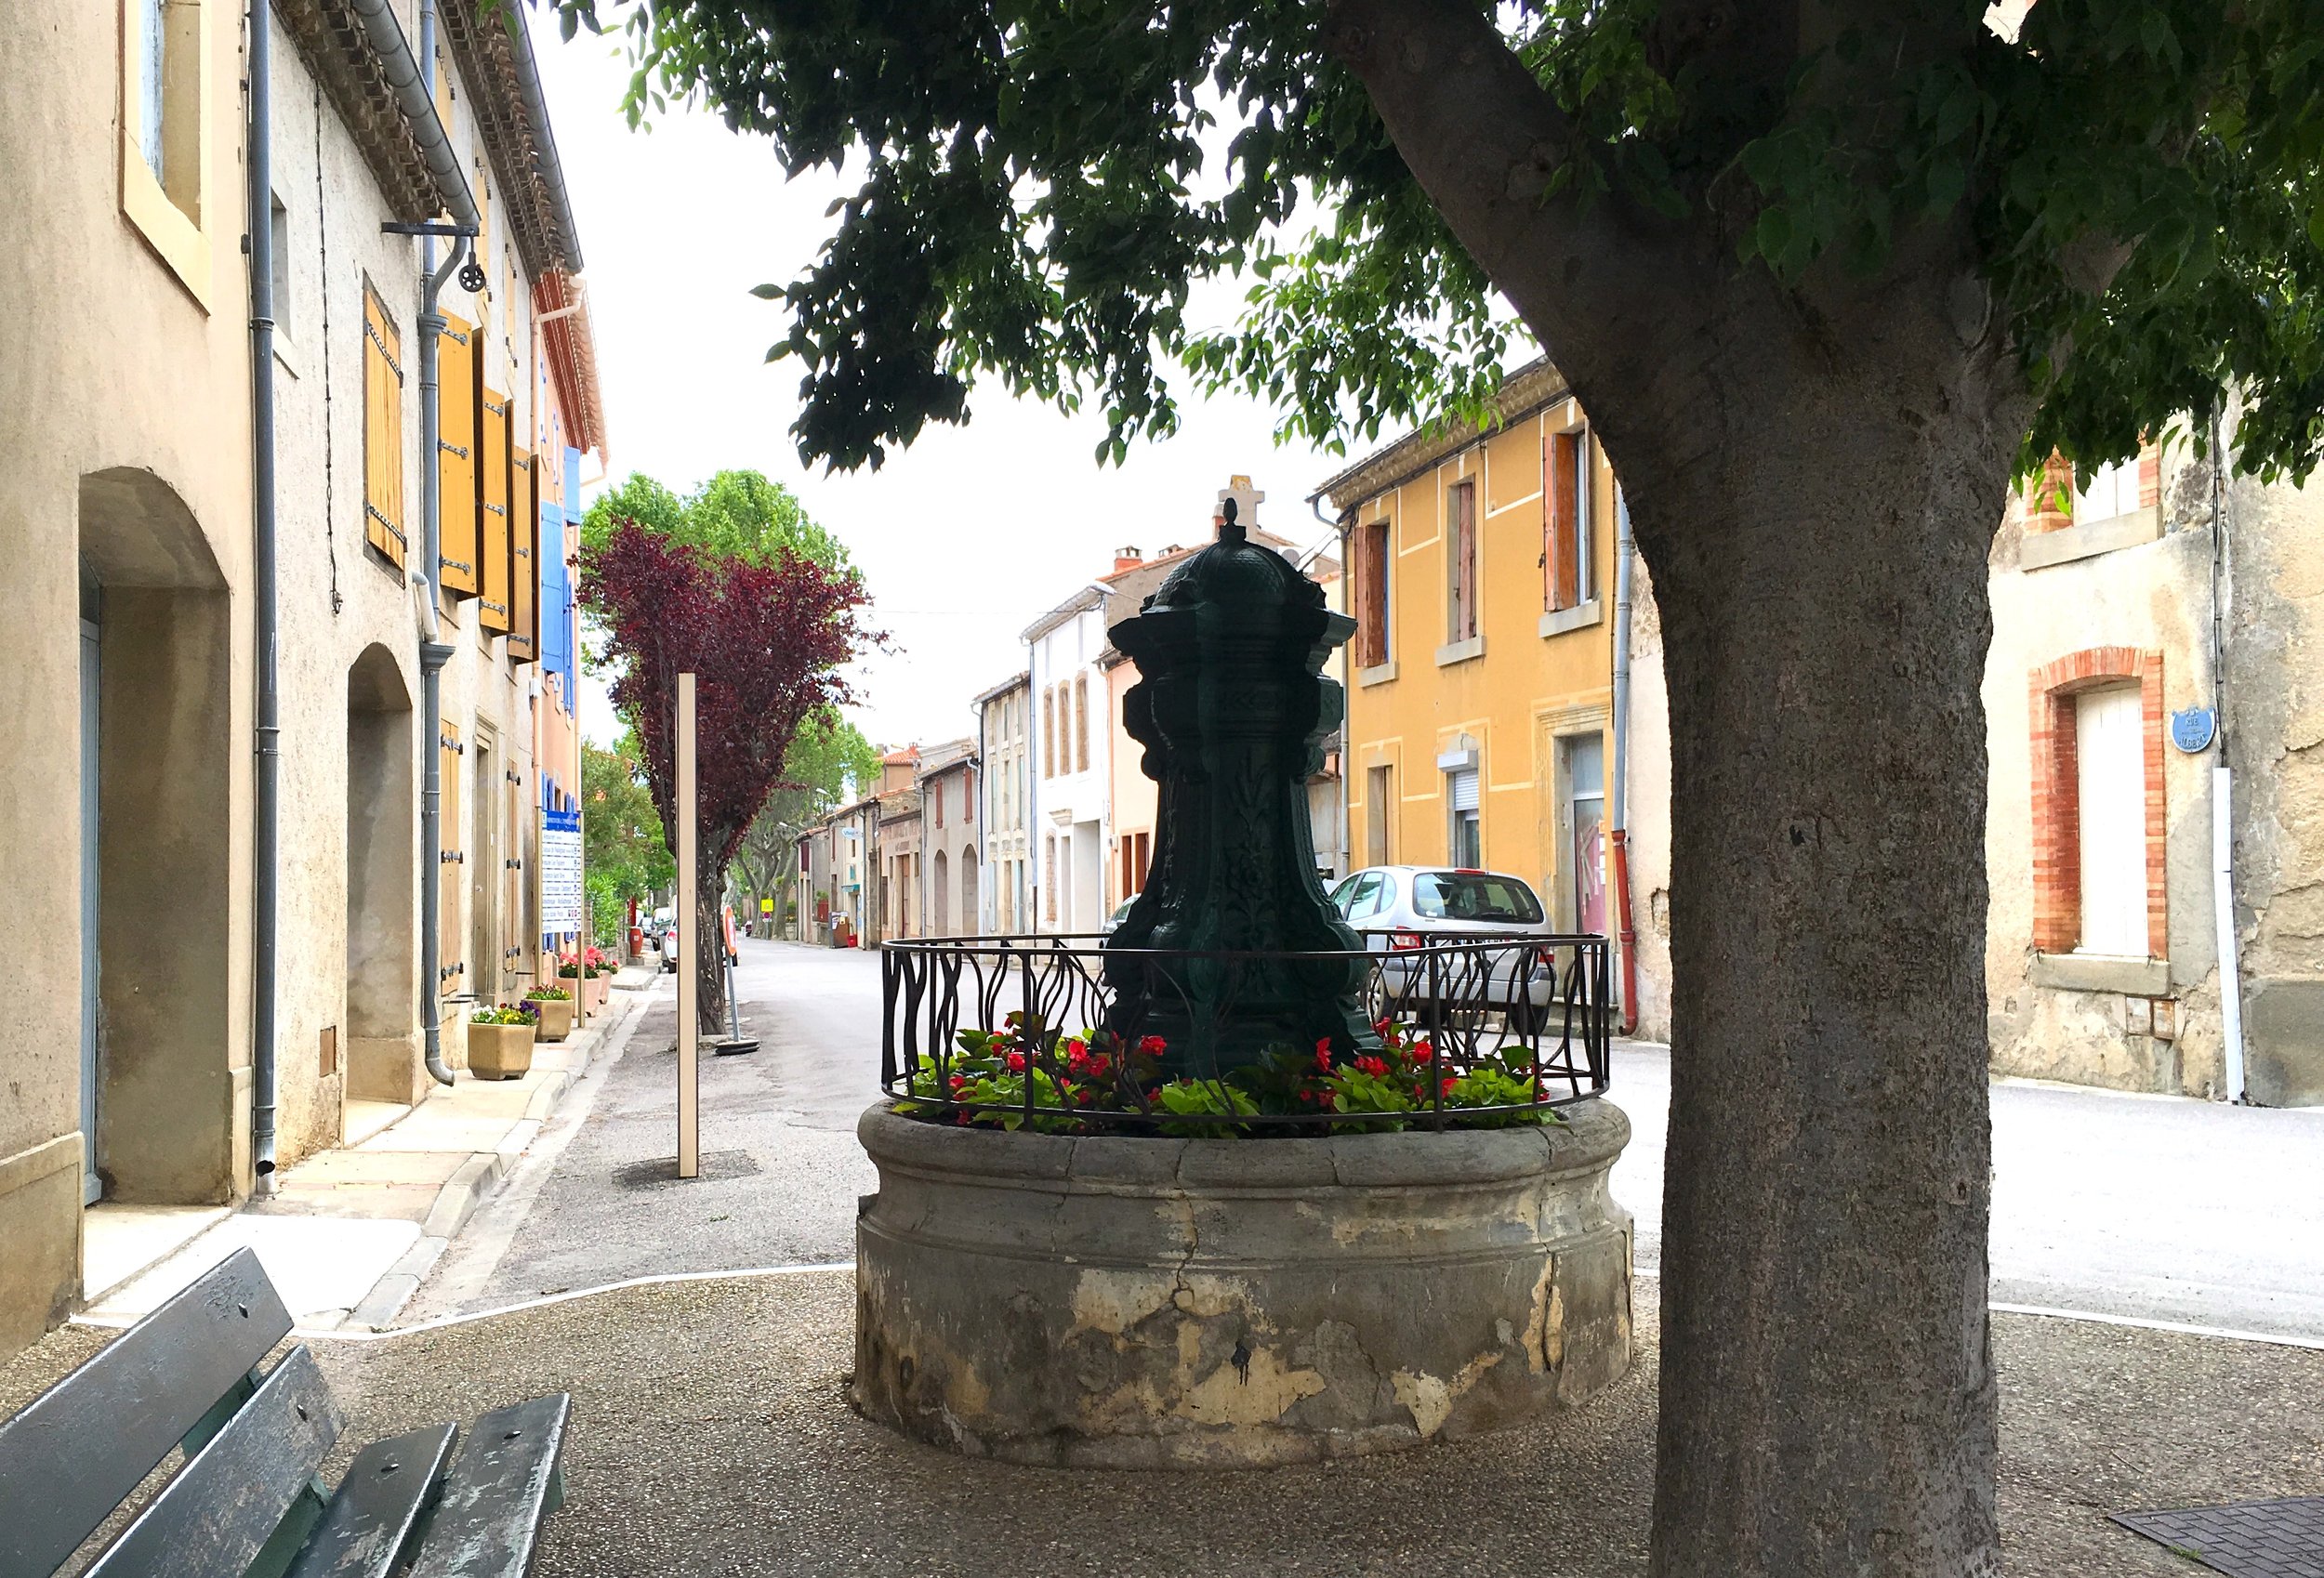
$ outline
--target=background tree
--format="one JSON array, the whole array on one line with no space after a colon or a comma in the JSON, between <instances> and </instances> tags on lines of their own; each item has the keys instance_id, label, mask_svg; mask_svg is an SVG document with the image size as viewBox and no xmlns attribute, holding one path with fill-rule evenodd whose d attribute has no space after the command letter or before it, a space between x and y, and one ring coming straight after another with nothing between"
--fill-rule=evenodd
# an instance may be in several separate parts
<instances>
[{"instance_id":1,"label":"background tree","mask_svg":"<svg viewBox=\"0 0 2324 1578\"><path fill-rule=\"evenodd\" d=\"M744 0L559 0L569 25L623 17L640 56L630 113L684 96L772 140L785 164L862 170L818 264L786 286L784 353L804 363L800 452L852 467L966 411L971 379L1106 412L1111 447L1174 425L1169 361L1277 400L1291 429L1336 434L1486 406L1514 311L1578 394L1618 469L1661 609L1672 732L1674 1061L1664 1223L1662 1376L1652 1566L1662 1575L1984 1574L1997 1570L1995 1395L1985 1314L1989 1153L1983 983L1986 554L2013 476L2056 444L2078 462L2108 461L2189 413L2198 433L2235 391L2239 464L2304 476L2324 436L2324 99L2320 0L2041 0L2013 39L1986 26L1984 0L1240 0L756 4ZM1258 281L1242 321L1206 336L1187 318L1188 282L1240 269ZM1287 229L1311 192L1329 210L1319 231Z\"/></svg>"},{"instance_id":2,"label":"background tree","mask_svg":"<svg viewBox=\"0 0 2324 1578\"><path fill-rule=\"evenodd\" d=\"M583 546L603 544L618 522L628 521L674 541L699 547L715 555L755 563L769 563L786 550L831 570L848 569L852 563L840 540L812 519L788 488L751 469L724 469L682 498L648 474L634 473L593 501L583 519Z\"/></svg>"},{"instance_id":3,"label":"background tree","mask_svg":"<svg viewBox=\"0 0 2324 1578\"><path fill-rule=\"evenodd\" d=\"M810 827L878 777L878 753L855 727L833 708L811 716L801 726L786 756L783 774L737 849L736 866L746 891L754 898L775 898L796 871L797 840Z\"/></svg>"},{"instance_id":4,"label":"background tree","mask_svg":"<svg viewBox=\"0 0 2324 1578\"><path fill-rule=\"evenodd\" d=\"M601 946L613 938L616 948L624 946L624 913L629 901L646 901L673 879L674 862L663 835L661 820L643 775L643 752L632 731L609 752L585 741L582 746L584 853L594 934Z\"/></svg>"},{"instance_id":5,"label":"background tree","mask_svg":"<svg viewBox=\"0 0 2324 1578\"><path fill-rule=\"evenodd\" d=\"M717 1035L724 1020L723 949L718 927L725 874L735 849L776 782L799 725L848 698L839 670L870 638L858 618L866 598L852 570L833 570L781 546L759 560L726 557L634 523L617 521L580 555L580 599L605 633L606 655L617 669L610 697L637 730L649 787L668 848L677 847L675 695L680 673L696 674L698 837L694 870L678 875L695 884L700 921L693 939L699 1028Z\"/></svg>"}]
</instances>

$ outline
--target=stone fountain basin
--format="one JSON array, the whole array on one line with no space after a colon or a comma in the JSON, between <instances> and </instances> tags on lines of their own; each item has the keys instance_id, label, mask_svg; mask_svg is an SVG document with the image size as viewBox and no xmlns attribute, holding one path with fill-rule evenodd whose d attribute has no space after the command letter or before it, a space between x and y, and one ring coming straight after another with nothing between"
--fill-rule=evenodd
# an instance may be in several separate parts
<instances>
[{"instance_id":1,"label":"stone fountain basin","mask_svg":"<svg viewBox=\"0 0 2324 1578\"><path fill-rule=\"evenodd\" d=\"M1608 1173L1631 1132L1619 1108L1593 1099L1567 1109L1565 1127L1264 1139L1079 1138L926 1124L876 1104L858 1125L881 1183L858 1212L855 1406L915 1440L970 1454L1037 1465L1134 1468L1261 1466L1389 1450L1510 1427L1579 1405L1626 1373L1631 1361L1631 1216L1608 1195Z\"/></svg>"}]
</instances>

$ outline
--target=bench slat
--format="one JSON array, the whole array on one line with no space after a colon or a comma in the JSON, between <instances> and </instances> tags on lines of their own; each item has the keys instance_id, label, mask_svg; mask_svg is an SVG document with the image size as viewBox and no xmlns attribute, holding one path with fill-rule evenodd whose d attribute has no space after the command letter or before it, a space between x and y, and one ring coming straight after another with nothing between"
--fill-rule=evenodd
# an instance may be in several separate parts
<instances>
[{"instance_id":1,"label":"bench slat","mask_svg":"<svg viewBox=\"0 0 2324 1578\"><path fill-rule=\"evenodd\" d=\"M0 1427L0 1578L45 1578L95 1530L178 1441L292 1327L292 1320L250 1249L239 1249Z\"/></svg>"},{"instance_id":2,"label":"bench slat","mask_svg":"<svg viewBox=\"0 0 2324 1578\"><path fill-rule=\"evenodd\" d=\"M458 1428L444 1423L373 1444L354 1458L324 1516L285 1578L384 1578L402 1553L432 1490L442 1480Z\"/></svg>"},{"instance_id":3,"label":"bench slat","mask_svg":"<svg viewBox=\"0 0 2324 1578\"><path fill-rule=\"evenodd\" d=\"M262 1381L249 1401L191 1457L87 1571L86 1578L210 1578L243 1572L280 1527L337 1439L341 1420L310 1349L297 1348Z\"/></svg>"},{"instance_id":4,"label":"bench slat","mask_svg":"<svg viewBox=\"0 0 2324 1578\"><path fill-rule=\"evenodd\" d=\"M570 1395L557 1394L482 1415L469 1428L437 1508L420 1536L418 1551L404 1578L522 1578L529 1570L541 1523L561 1500L561 1456L570 1409Z\"/></svg>"}]
</instances>

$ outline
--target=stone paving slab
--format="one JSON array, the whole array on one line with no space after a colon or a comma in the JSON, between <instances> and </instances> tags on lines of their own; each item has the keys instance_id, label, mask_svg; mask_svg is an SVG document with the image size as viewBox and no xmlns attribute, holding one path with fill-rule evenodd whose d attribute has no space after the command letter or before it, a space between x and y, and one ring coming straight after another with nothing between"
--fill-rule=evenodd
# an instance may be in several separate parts
<instances>
[{"instance_id":1,"label":"stone paving slab","mask_svg":"<svg viewBox=\"0 0 2324 1578\"><path fill-rule=\"evenodd\" d=\"M538 1578L631 1578L646 1572L752 1578L922 1574L954 1578L1245 1578L1255 1572L1359 1578L1445 1573L1465 1578L1631 1578L1644 1573L1650 1513L1658 1307L1652 1279L1638 1283L1639 1351L1631 1374L1580 1412L1542 1425L1388 1455L1242 1475L1056 1471L977 1462L905 1441L852 1414L842 1393L852 1359L852 1276L845 1270L644 1284L362 1340L312 1339L349 1418L331 1473L370 1440L560 1389L574 1394L565 1507L549 1519ZM2003 1412L1999 1505L2010 1578L2186 1578L2185 1560L2106 1520L2112 1509L2324 1494L2324 1352L2005 1314L1993 1322ZM11 1411L112 1335L69 1326L0 1369L0 1415Z\"/></svg>"},{"instance_id":2,"label":"stone paving slab","mask_svg":"<svg viewBox=\"0 0 2324 1578\"><path fill-rule=\"evenodd\" d=\"M2324 1578L2324 1496L2265 1501L2222 1506L2115 1514L2112 1520L2232 1578Z\"/></svg>"}]
</instances>

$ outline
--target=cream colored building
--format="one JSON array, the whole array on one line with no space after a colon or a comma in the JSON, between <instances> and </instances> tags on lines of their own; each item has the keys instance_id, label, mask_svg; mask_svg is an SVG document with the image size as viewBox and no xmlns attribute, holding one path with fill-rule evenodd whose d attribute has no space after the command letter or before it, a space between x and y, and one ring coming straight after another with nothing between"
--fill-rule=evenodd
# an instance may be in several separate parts
<instances>
[{"instance_id":1,"label":"cream colored building","mask_svg":"<svg viewBox=\"0 0 2324 1578\"><path fill-rule=\"evenodd\" d=\"M11 341L0 360L0 523L13 617L0 631L0 751L9 763L0 836L20 901L19 954L38 984L0 1029L0 1352L27 1342L86 1299L82 1245L114 1206L231 1203L258 1184L254 1135L257 572L245 167L244 12L218 0L99 0L46 8L41 25L0 28L0 190L18 223L0 262ZM429 64L437 113L428 127L390 87L397 50L418 80L417 0L389 0L386 29L365 26L350 0L279 0L269 36L272 314L280 792L273 1052L277 1164L337 1144L351 1122L422 1094L421 883L443 895L445 1052L457 1066L465 995L514 995L543 968L536 754L570 734L569 549L578 452L602 444L578 252L522 45L450 6ZM445 441L444 557L479 577L476 597L447 594L442 625L447 860L426 869L417 829L426 742L418 724L422 454L417 370L422 242L381 226L430 220L454 204L420 149L441 127L482 213L482 293L447 290ZM535 298L573 308L541 334ZM545 683L540 657L562 638L563 668Z\"/></svg>"}]
</instances>

